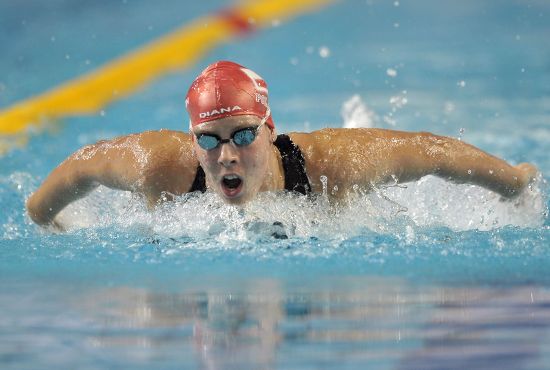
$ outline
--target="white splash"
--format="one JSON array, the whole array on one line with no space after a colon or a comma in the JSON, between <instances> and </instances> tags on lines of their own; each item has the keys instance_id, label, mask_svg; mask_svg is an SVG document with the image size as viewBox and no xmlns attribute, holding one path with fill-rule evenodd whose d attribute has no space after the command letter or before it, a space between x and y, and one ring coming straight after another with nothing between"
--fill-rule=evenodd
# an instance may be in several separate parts
<instances>
[{"instance_id":1,"label":"white splash","mask_svg":"<svg viewBox=\"0 0 550 370\"><path fill-rule=\"evenodd\" d=\"M359 127L368 128L375 127L378 121L378 117L373 111L368 108L359 95L354 95L346 101L345 101L341 109L341 114L343 121L343 127L346 128L361 128Z\"/></svg>"},{"instance_id":2,"label":"white splash","mask_svg":"<svg viewBox=\"0 0 550 370\"><path fill-rule=\"evenodd\" d=\"M205 248L219 248L219 244L237 240L248 241L265 238L288 237L331 239L342 239L361 234L365 229L380 233L404 234L406 238L413 238L415 227L444 226L454 230L488 230L510 225L525 227L540 227L544 222L546 208L542 189L543 183L542 178L516 198L505 202L496 194L477 186L453 184L429 175L418 182L395 186L385 186L369 194L358 194L347 205L331 204L326 196L321 195L313 199L285 193L262 193L254 200L243 207L227 205L214 193L195 193L177 197L175 201L163 203L153 210L148 210L143 201L127 192L120 192L101 187L89 196L70 205L58 215L57 220L69 230L114 226L118 228L134 230L145 235L159 235L165 237L190 237L200 240L215 240L216 243L205 242Z\"/></svg>"},{"instance_id":3,"label":"white splash","mask_svg":"<svg viewBox=\"0 0 550 370\"><path fill-rule=\"evenodd\" d=\"M417 226L445 226L457 231L477 229L482 230L489 230L508 225L524 227L538 227L543 226L546 209L544 193L545 183L540 173L535 182L514 199L506 200L499 195L476 185L460 184L455 184L433 176L427 176L418 181L399 186L388 187L383 190L384 195L407 209L405 213Z\"/></svg>"}]
</instances>

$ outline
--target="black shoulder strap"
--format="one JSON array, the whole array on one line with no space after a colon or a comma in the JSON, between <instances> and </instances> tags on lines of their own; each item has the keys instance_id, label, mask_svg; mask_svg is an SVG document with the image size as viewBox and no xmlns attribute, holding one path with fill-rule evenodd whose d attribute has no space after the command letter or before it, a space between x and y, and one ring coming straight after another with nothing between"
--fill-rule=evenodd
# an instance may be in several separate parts
<instances>
[{"instance_id":1,"label":"black shoulder strap","mask_svg":"<svg viewBox=\"0 0 550 370\"><path fill-rule=\"evenodd\" d=\"M311 193L311 186L305 170L305 161L301 151L300 151L299 147L294 144L288 135L282 134L277 136L277 138L274 144L280 152L282 160L283 167L285 174L285 190L294 191L306 195Z\"/></svg>"},{"instance_id":2,"label":"black shoulder strap","mask_svg":"<svg viewBox=\"0 0 550 370\"><path fill-rule=\"evenodd\" d=\"M206 190L205 174L204 171L200 165L199 165L197 169L196 175L190 190L188 191L190 192L199 191L204 193Z\"/></svg>"}]
</instances>

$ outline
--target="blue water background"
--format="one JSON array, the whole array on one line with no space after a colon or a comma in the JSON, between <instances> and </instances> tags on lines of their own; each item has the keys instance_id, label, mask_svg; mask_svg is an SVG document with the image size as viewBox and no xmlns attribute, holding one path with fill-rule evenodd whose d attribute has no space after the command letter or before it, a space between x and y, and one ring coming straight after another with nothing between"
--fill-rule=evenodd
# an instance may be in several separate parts
<instances>
[{"instance_id":1,"label":"blue water background","mask_svg":"<svg viewBox=\"0 0 550 370\"><path fill-rule=\"evenodd\" d=\"M386 231L346 221L350 214L333 214L321 219L321 226L280 241L268 233L252 230L234 213L223 237L197 233L186 225L198 222L186 200L154 216L174 227L169 231L155 225L128 194L121 201L110 191L74 211L95 221L58 235L32 225L24 210L24 200L59 162L83 145L124 134L162 128L187 130L183 101L189 83L210 61L232 59L257 71L268 81L273 116L280 132L343 126L343 104L356 94L377 115L376 127L433 132L460 138L513 163L532 162L543 172L535 189L547 210L550 137L550 5L544 1L343 1L217 48L192 68L164 77L128 98L106 107L99 115L69 118L31 135L27 145L0 157L0 368L80 367L85 368L193 368L197 367L232 368L546 368L550 362L550 222L546 213L490 228L479 227L480 210L468 211L481 201L478 190L430 183L428 187L455 218L420 225L401 215L385 223ZM224 2L140 1L0 1L0 109L93 69L201 15L228 5ZM461 216L474 219L472 228L459 226ZM463 193L466 211L455 206Z\"/></svg>"}]
</instances>

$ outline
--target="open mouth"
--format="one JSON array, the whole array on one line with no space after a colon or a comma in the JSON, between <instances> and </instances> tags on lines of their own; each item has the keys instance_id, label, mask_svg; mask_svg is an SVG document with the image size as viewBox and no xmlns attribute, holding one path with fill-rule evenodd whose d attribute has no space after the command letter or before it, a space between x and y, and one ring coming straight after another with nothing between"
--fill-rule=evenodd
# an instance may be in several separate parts
<instances>
[{"instance_id":1,"label":"open mouth","mask_svg":"<svg viewBox=\"0 0 550 370\"><path fill-rule=\"evenodd\" d=\"M222 178L221 184L222 182L222 189L225 195L229 197L233 197L237 195L240 191L241 190L243 181L242 180L239 176L235 175L227 175Z\"/></svg>"},{"instance_id":2,"label":"open mouth","mask_svg":"<svg viewBox=\"0 0 550 370\"><path fill-rule=\"evenodd\" d=\"M236 189L242 182L242 180L236 175L226 175L228 176L224 176L222 181L225 186L230 189Z\"/></svg>"}]
</instances>

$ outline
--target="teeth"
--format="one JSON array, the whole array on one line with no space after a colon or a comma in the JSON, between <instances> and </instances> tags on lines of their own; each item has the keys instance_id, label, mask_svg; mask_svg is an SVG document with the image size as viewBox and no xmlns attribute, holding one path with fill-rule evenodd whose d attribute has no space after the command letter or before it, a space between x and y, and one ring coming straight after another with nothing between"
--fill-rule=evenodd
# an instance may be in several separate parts
<instances>
[{"instance_id":1,"label":"teeth","mask_svg":"<svg viewBox=\"0 0 550 370\"><path fill-rule=\"evenodd\" d=\"M227 175L223 177L226 178L224 179L231 180L238 179L238 176L236 175Z\"/></svg>"}]
</instances>

